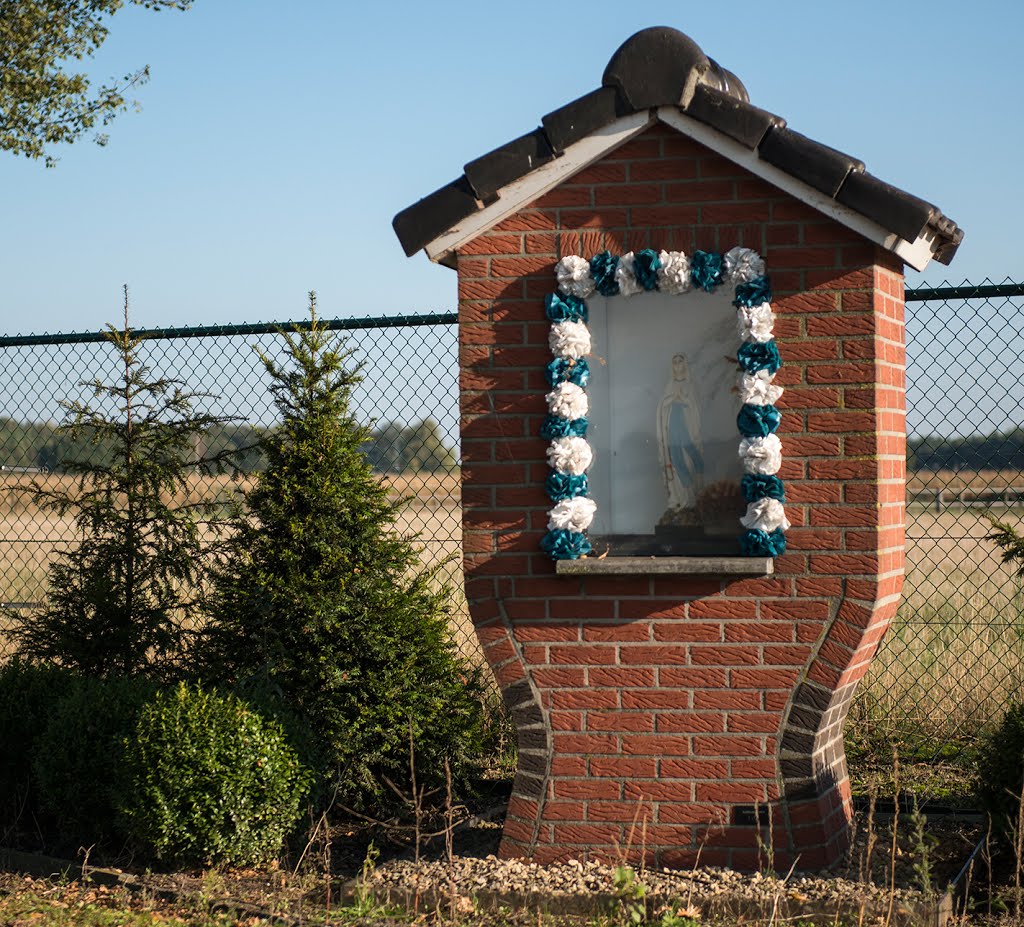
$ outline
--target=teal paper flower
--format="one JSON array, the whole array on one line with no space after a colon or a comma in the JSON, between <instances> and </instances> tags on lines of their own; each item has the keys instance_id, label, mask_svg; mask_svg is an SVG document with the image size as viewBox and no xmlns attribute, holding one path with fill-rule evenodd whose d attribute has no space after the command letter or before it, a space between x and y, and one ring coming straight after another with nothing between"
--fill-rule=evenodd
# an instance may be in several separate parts
<instances>
[{"instance_id":1,"label":"teal paper flower","mask_svg":"<svg viewBox=\"0 0 1024 927\"><path fill-rule=\"evenodd\" d=\"M737 418L737 425L740 432L744 437L764 437L776 431L780 423L781 415L778 409L773 405L761 405L743 404Z\"/></svg>"},{"instance_id":2,"label":"teal paper flower","mask_svg":"<svg viewBox=\"0 0 1024 927\"><path fill-rule=\"evenodd\" d=\"M541 541L541 547L555 560L569 559L574 560L586 555L592 551L592 547L585 534L564 529L557 529L547 533Z\"/></svg>"},{"instance_id":3,"label":"teal paper flower","mask_svg":"<svg viewBox=\"0 0 1024 927\"><path fill-rule=\"evenodd\" d=\"M764 498L772 498L784 503L786 501L785 496L784 484L777 476L747 473L743 476L740 487L743 495L747 502L754 502Z\"/></svg>"},{"instance_id":4,"label":"teal paper flower","mask_svg":"<svg viewBox=\"0 0 1024 927\"><path fill-rule=\"evenodd\" d=\"M721 283L723 270L722 256L716 252L695 251L690 256L690 273L693 284L708 293L712 292L717 285Z\"/></svg>"},{"instance_id":5,"label":"teal paper flower","mask_svg":"<svg viewBox=\"0 0 1024 927\"><path fill-rule=\"evenodd\" d=\"M553 360L546 366L546 373L547 381L552 388L563 382L571 382L585 389L590 373L588 362L584 359L574 360L570 358L559 358Z\"/></svg>"},{"instance_id":6,"label":"teal paper flower","mask_svg":"<svg viewBox=\"0 0 1024 927\"><path fill-rule=\"evenodd\" d=\"M574 295L555 292L547 294L545 301L546 316L553 323L569 321L580 322L586 322L588 318L588 310L584 300Z\"/></svg>"},{"instance_id":7,"label":"teal paper flower","mask_svg":"<svg viewBox=\"0 0 1024 927\"><path fill-rule=\"evenodd\" d=\"M659 254L652 249L644 249L634 254L634 275L637 281L645 291L650 291L655 289L657 285L657 273L661 266Z\"/></svg>"},{"instance_id":8,"label":"teal paper flower","mask_svg":"<svg viewBox=\"0 0 1024 927\"><path fill-rule=\"evenodd\" d=\"M607 250L592 257L590 263L591 274L594 280L597 291L604 296L613 296L619 294L619 286L615 276L619 258L612 255Z\"/></svg>"},{"instance_id":9,"label":"teal paper flower","mask_svg":"<svg viewBox=\"0 0 1024 927\"><path fill-rule=\"evenodd\" d=\"M741 553L745 556L763 556L776 557L782 555L786 549L786 541L784 533L780 529L776 529L769 533L759 529L753 529L745 532L740 538Z\"/></svg>"},{"instance_id":10,"label":"teal paper flower","mask_svg":"<svg viewBox=\"0 0 1024 927\"><path fill-rule=\"evenodd\" d=\"M586 474L575 475L552 471L545 482L545 490L552 501L557 502L580 496L587 496L589 491L588 480Z\"/></svg>"},{"instance_id":11,"label":"teal paper flower","mask_svg":"<svg viewBox=\"0 0 1024 927\"><path fill-rule=\"evenodd\" d=\"M753 374L761 370L766 370L773 375L781 365L781 360L776 343L773 339L765 343L749 342L742 344L737 353L737 359L740 365L746 373Z\"/></svg>"},{"instance_id":12,"label":"teal paper flower","mask_svg":"<svg viewBox=\"0 0 1024 927\"><path fill-rule=\"evenodd\" d=\"M733 305L738 308L755 306L767 302L771 302L773 296L769 278L763 275L754 278L748 282L737 285Z\"/></svg>"},{"instance_id":13,"label":"teal paper flower","mask_svg":"<svg viewBox=\"0 0 1024 927\"><path fill-rule=\"evenodd\" d=\"M553 415L546 415L540 430L540 436L551 441L556 438L572 436L585 437L588 425L588 419L584 417L573 420Z\"/></svg>"}]
</instances>

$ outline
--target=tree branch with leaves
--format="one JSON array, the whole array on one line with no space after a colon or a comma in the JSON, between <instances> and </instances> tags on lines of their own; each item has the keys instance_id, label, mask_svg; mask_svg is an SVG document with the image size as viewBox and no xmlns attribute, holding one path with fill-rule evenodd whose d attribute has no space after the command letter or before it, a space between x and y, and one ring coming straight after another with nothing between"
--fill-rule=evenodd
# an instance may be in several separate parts
<instances>
[{"instance_id":1,"label":"tree branch with leaves","mask_svg":"<svg viewBox=\"0 0 1024 927\"><path fill-rule=\"evenodd\" d=\"M125 0L0 0L0 149L35 159L44 158L48 167L57 161L48 151L51 146L70 143L99 126L107 126L117 114L138 103L124 96L149 78L148 65L94 89L87 74L67 67L93 56L109 35L107 21L124 6ZM192 0L128 0L135 5L154 10L190 8ZM102 146L108 141L106 134L97 131L93 139Z\"/></svg>"}]
</instances>

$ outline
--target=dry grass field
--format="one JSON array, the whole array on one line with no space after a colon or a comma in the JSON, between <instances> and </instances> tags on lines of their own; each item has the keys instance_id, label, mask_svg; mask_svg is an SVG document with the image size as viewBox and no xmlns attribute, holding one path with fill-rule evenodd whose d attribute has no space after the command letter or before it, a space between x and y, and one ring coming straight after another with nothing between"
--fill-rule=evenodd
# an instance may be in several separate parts
<instances>
[{"instance_id":1,"label":"dry grass field","mask_svg":"<svg viewBox=\"0 0 1024 927\"><path fill-rule=\"evenodd\" d=\"M1013 566L1002 562L1000 550L984 537L991 528L984 509L948 507L939 512L924 506L910 506L907 517L907 552L904 596L897 616L857 696L852 721L873 727L872 738L907 744L915 754L931 752L934 758L951 757L975 742L978 731L1000 716L1009 697L1024 697L1024 600L1021 583ZM999 508L990 510L997 517L1024 531L1024 510Z\"/></svg>"},{"instance_id":2,"label":"dry grass field","mask_svg":"<svg viewBox=\"0 0 1024 927\"><path fill-rule=\"evenodd\" d=\"M1024 696L1024 596L1021 581L985 535L990 528L983 509L910 505L907 526L907 578L899 614L859 691L850 721L859 741L869 753L881 744L899 743L913 756L933 761L968 751L979 730L998 717L1009 696ZM424 565L440 564L439 580L453 586L453 634L462 652L477 661L481 658L461 589L461 520L458 475L420 473L386 478L394 497L408 500L395 525L403 534L416 536ZM56 545L73 543L73 523L43 510L17 489L33 476L0 475L0 601L11 603L39 602L44 595L46 569ZM915 493L940 486L979 488L1022 481L1017 473L914 474L908 488ZM224 498L241 487L227 479L197 482L194 495L205 491ZM1024 510L1000 508L992 511L1024 529ZM38 476L44 485L68 484L66 476ZM0 624L0 658L5 652Z\"/></svg>"},{"instance_id":3,"label":"dry grass field","mask_svg":"<svg viewBox=\"0 0 1024 927\"><path fill-rule=\"evenodd\" d=\"M45 598L47 568L56 550L74 541L75 529L71 516L61 517L41 507L24 491L24 487L34 481L45 489L73 489L74 481L67 476L57 475L0 474L0 603L22 608ZM393 498L407 500L395 524L402 534L415 537L424 566L439 564L438 581L452 586L452 629L455 642L464 655L478 663L483 658L471 625L462 590L461 561L461 515L458 475L423 473L385 477ZM246 484L221 477L212 479L198 479L189 497L196 499L205 496L226 500ZM0 660L10 648L4 636L5 620L0 614Z\"/></svg>"}]
</instances>

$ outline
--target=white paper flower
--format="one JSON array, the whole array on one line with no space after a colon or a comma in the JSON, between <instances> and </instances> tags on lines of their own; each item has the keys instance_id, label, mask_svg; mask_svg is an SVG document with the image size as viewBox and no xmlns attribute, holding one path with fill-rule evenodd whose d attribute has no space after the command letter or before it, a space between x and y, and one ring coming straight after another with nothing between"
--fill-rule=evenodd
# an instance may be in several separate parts
<instances>
[{"instance_id":1,"label":"white paper flower","mask_svg":"<svg viewBox=\"0 0 1024 927\"><path fill-rule=\"evenodd\" d=\"M734 284L745 283L765 273L765 262L756 252L749 248L733 247L724 256L724 269L726 278Z\"/></svg>"},{"instance_id":2,"label":"white paper flower","mask_svg":"<svg viewBox=\"0 0 1024 927\"><path fill-rule=\"evenodd\" d=\"M554 415L571 420L582 418L587 414L589 407L589 402L586 392L578 385L568 382L562 382L546 395L549 412Z\"/></svg>"},{"instance_id":3,"label":"white paper flower","mask_svg":"<svg viewBox=\"0 0 1024 927\"><path fill-rule=\"evenodd\" d=\"M566 530L578 532L584 532L592 522L596 509L596 504L592 499L580 496L558 502L549 512L548 530Z\"/></svg>"},{"instance_id":4,"label":"white paper flower","mask_svg":"<svg viewBox=\"0 0 1024 927\"><path fill-rule=\"evenodd\" d=\"M552 352L555 356L575 359L579 359L590 353L592 348L592 342L590 332L586 324L582 322L566 321L552 324L549 334L549 345Z\"/></svg>"},{"instance_id":5,"label":"white paper flower","mask_svg":"<svg viewBox=\"0 0 1024 927\"><path fill-rule=\"evenodd\" d=\"M589 262L584 258L574 255L570 255L561 259L556 265L555 270L560 290L567 295L573 295L585 299L592 295L595 290L595 284L591 274Z\"/></svg>"},{"instance_id":6,"label":"white paper flower","mask_svg":"<svg viewBox=\"0 0 1024 927\"><path fill-rule=\"evenodd\" d=\"M771 340L774 321L774 314L770 304L766 302L752 307L740 307L737 312L737 326L740 337L743 341L764 343Z\"/></svg>"},{"instance_id":7,"label":"white paper flower","mask_svg":"<svg viewBox=\"0 0 1024 927\"><path fill-rule=\"evenodd\" d=\"M554 439L547 450L547 455L550 466L557 471L573 475L581 475L586 471L592 462L593 454L591 447L584 438L573 436Z\"/></svg>"},{"instance_id":8,"label":"white paper flower","mask_svg":"<svg viewBox=\"0 0 1024 927\"><path fill-rule=\"evenodd\" d=\"M744 438L739 444L739 455L742 461L746 472L754 474L771 475L777 473L781 466L781 442L777 435L771 434L765 437Z\"/></svg>"},{"instance_id":9,"label":"white paper flower","mask_svg":"<svg viewBox=\"0 0 1024 927\"><path fill-rule=\"evenodd\" d=\"M658 285L659 291L674 295L680 295L687 292L691 289L690 267L689 260L683 252L674 251L670 252L662 250L659 254L661 265L657 272Z\"/></svg>"},{"instance_id":10,"label":"white paper flower","mask_svg":"<svg viewBox=\"0 0 1024 927\"><path fill-rule=\"evenodd\" d=\"M782 387L774 385L772 377L767 370L760 370L753 374L742 374L740 382L740 396L743 404L760 405L774 405L782 395L784 391Z\"/></svg>"},{"instance_id":11,"label":"white paper flower","mask_svg":"<svg viewBox=\"0 0 1024 927\"><path fill-rule=\"evenodd\" d=\"M763 498L748 504L746 513L740 520L743 526L752 530L762 530L769 533L777 529L787 531L791 526L785 515L784 506L780 501L772 498Z\"/></svg>"},{"instance_id":12,"label":"white paper flower","mask_svg":"<svg viewBox=\"0 0 1024 927\"><path fill-rule=\"evenodd\" d=\"M615 278L618 284L620 294L627 297L643 292L643 286L636 280L634 268L634 253L630 251L620 257L615 272Z\"/></svg>"}]
</instances>

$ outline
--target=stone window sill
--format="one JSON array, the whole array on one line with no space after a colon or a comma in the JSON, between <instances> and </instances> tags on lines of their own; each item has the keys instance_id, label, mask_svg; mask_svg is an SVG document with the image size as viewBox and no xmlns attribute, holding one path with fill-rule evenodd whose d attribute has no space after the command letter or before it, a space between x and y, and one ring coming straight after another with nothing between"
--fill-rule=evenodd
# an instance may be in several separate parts
<instances>
[{"instance_id":1,"label":"stone window sill","mask_svg":"<svg viewBox=\"0 0 1024 927\"><path fill-rule=\"evenodd\" d=\"M556 574L569 576L590 575L679 575L702 576L766 576L774 574L774 559L769 557L694 557L657 557L611 557L556 561Z\"/></svg>"}]
</instances>

